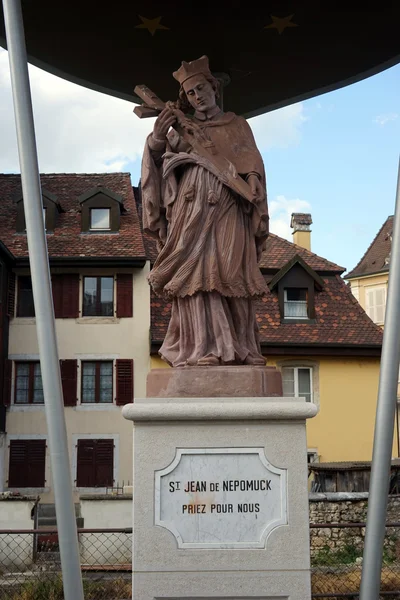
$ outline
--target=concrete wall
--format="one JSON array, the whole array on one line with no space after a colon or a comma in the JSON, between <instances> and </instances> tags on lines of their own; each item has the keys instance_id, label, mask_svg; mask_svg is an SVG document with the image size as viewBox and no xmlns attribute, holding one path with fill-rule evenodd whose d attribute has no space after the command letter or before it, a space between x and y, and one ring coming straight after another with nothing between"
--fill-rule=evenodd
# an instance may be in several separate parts
<instances>
[{"instance_id":1,"label":"concrete wall","mask_svg":"<svg viewBox=\"0 0 400 600\"><path fill-rule=\"evenodd\" d=\"M0 534L0 564L3 568L7 568L10 572L15 568L19 570L24 567L29 567L33 561L33 548L34 536L30 534ZM31 517L31 512L34 505L34 498L26 497L14 498L0 497L0 530L20 530L33 529L35 523Z\"/></svg>"},{"instance_id":2,"label":"concrete wall","mask_svg":"<svg viewBox=\"0 0 400 600\"><path fill-rule=\"evenodd\" d=\"M377 396L378 390L380 360L376 358L292 357L288 356L284 358L269 356L266 362L270 366L305 366L313 368L313 388L314 400L320 407L319 415L307 422L307 445L310 450L316 451L320 462L371 460ZM152 357L151 368L169 367L166 363L157 357ZM394 437L392 457L398 457L397 430Z\"/></svg>"},{"instance_id":3,"label":"concrete wall","mask_svg":"<svg viewBox=\"0 0 400 600\"><path fill-rule=\"evenodd\" d=\"M111 496L91 495L81 497L80 501L81 507L81 514L84 520L84 529L132 528L132 495ZM82 564L101 565L131 564L132 558L132 534L118 533L86 533L79 536L81 551Z\"/></svg>"},{"instance_id":4,"label":"concrete wall","mask_svg":"<svg viewBox=\"0 0 400 600\"><path fill-rule=\"evenodd\" d=\"M104 405L81 405L80 360L115 360L119 358L134 358L134 395L144 397L146 388L146 377L149 367L150 338L149 334L150 314L150 290L146 277L150 268L148 263L143 269L122 269L82 270L80 275L110 275L117 273L133 273L133 317L118 319L114 317L80 317L76 319L56 319L57 339L60 359L78 359L78 403L76 407L65 407L65 413L72 475L72 479L76 480L76 446L78 438L113 438L115 446L114 453L114 480L121 483L130 481L132 476L132 426L121 416L121 408L114 404ZM21 405L17 406L12 404L7 413L7 446L10 439L24 438L28 439L47 438L47 430L44 406ZM12 318L10 324L9 359L16 360L39 360L35 321L35 318ZM50 469L50 461L47 449L46 466L46 480L45 489L21 489L21 493L40 493L43 503L52 503L54 499ZM79 497L79 492L89 493L96 490L86 489L79 490L75 486L75 502ZM5 453L5 481L8 477L8 446ZM80 295L80 307L82 307L82 285ZM114 398L116 388L114 379Z\"/></svg>"}]
</instances>

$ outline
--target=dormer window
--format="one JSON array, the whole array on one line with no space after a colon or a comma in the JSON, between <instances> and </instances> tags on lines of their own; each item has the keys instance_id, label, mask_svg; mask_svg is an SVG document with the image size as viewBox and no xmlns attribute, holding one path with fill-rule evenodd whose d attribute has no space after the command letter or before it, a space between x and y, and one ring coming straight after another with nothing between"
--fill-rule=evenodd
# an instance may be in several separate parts
<instances>
[{"instance_id":1,"label":"dormer window","mask_svg":"<svg viewBox=\"0 0 400 600\"><path fill-rule=\"evenodd\" d=\"M90 230L110 230L110 226L111 222L110 217L110 208L91 208L90 211Z\"/></svg>"},{"instance_id":2,"label":"dormer window","mask_svg":"<svg viewBox=\"0 0 400 600\"><path fill-rule=\"evenodd\" d=\"M120 228L120 215L125 212L122 198L110 190L99 186L90 190L86 193L79 197L79 201L82 207L82 214L81 229L83 233L91 233L95 234L106 233L117 233Z\"/></svg>"},{"instance_id":3,"label":"dormer window","mask_svg":"<svg viewBox=\"0 0 400 600\"><path fill-rule=\"evenodd\" d=\"M46 233L52 233L56 227L58 214L62 212L61 206L56 196L44 189L42 189L42 206L43 216ZM16 231L20 233L26 233L26 225L23 200L22 195L19 195L15 201L17 205L17 216Z\"/></svg>"},{"instance_id":4,"label":"dormer window","mask_svg":"<svg viewBox=\"0 0 400 600\"><path fill-rule=\"evenodd\" d=\"M308 288L284 288L284 318L291 319L308 319Z\"/></svg>"},{"instance_id":5,"label":"dormer window","mask_svg":"<svg viewBox=\"0 0 400 600\"><path fill-rule=\"evenodd\" d=\"M278 296L279 310L281 318L281 322L289 324L298 323L305 323L315 322L315 293L321 291L324 286L324 281L299 255L295 255L278 273L277 272L268 284L270 291Z\"/></svg>"}]
</instances>

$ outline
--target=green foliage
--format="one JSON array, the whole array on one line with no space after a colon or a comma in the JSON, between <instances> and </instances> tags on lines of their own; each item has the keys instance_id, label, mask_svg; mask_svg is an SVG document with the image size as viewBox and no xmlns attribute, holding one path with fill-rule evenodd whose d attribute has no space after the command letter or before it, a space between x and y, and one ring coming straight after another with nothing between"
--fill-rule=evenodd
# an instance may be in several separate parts
<instances>
[{"instance_id":1,"label":"green foliage","mask_svg":"<svg viewBox=\"0 0 400 600\"><path fill-rule=\"evenodd\" d=\"M357 558L362 557L362 549L355 546L351 542L347 541L340 548L333 550L327 545L323 546L315 555L312 559L312 566L330 566L354 564Z\"/></svg>"},{"instance_id":2,"label":"green foliage","mask_svg":"<svg viewBox=\"0 0 400 600\"><path fill-rule=\"evenodd\" d=\"M29 581L21 585L18 590L13 596L9 596L11 600L64 600L63 587L61 575L43 577L43 574L40 579ZM131 583L121 578L110 580L98 581L84 580L83 584L85 600L118 600L121 598L131 598Z\"/></svg>"}]
</instances>

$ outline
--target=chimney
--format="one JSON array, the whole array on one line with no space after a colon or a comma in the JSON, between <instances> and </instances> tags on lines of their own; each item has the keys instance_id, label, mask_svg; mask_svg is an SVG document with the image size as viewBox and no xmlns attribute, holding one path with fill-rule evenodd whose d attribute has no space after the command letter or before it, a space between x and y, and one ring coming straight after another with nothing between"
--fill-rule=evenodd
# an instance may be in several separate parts
<instances>
[{"instance_id":1,"label":"chimney","mask_svg":"<svg viewBox=\"0 0 400 600\"><path fill-rule=\"evenodd\" d=\"M311 214L301 213L292 213L291 217L291 221L290 225L293 230L292 234L293 236L293 243L302 247L308 250L311 250L311 231L310 226L312 222Z\"/></svg>"}]
</instances>

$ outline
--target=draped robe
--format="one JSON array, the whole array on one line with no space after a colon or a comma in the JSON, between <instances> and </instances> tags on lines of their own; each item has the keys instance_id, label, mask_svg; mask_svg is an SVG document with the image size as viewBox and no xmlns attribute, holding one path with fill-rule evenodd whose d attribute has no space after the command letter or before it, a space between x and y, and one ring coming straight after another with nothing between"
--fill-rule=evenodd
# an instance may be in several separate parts
<instances>
[{"instance_id":1,"label":"draped robe","mask_svg":"<svg viewBox=\"0 0 400 600\"><path fill-rule=\"evenodd\" d=\"M157 239L160 251L148 279L156 294L172 299L172 313L167 333L159 354L174 367L200 364L211 357L221 364L260 364L264 362L261 355L253 300L265 292L266 284L258 266L258 260L268 233L267 201L252 204L241 197L224 184L219 173L208 159L198 156L173 130L168 136L166 148L157 148L150 135L146 143L142 164L141 180L144 230ZM194 122L204 129L218 151L230 161L239 175L245 178L250 174L257 174L265 189L264 167L250 128L246 120L231 113L220 113L215 118L202 120L193 118Z\"/></svg>"}]
</instances>

